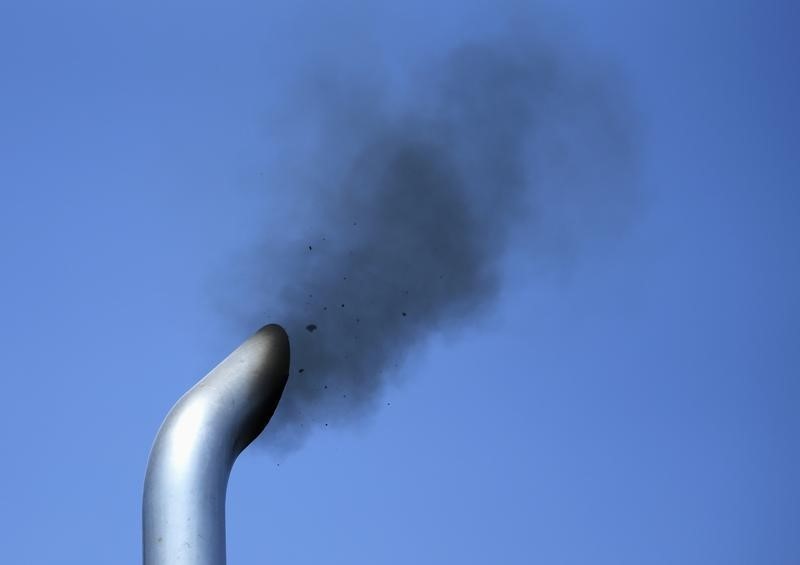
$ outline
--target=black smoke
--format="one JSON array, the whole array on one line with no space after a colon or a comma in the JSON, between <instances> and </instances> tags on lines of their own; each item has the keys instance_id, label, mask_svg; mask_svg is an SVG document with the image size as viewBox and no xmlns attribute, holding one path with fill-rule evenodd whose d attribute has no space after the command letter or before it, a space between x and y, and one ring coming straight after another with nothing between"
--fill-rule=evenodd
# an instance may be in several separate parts
<instances>
[{"instance_id":1,"label":"black smoke","mask_svg":"<svg viewBox=\"0 0 800 565\"><path fill-rule=\"evenodd\" d=\"M592 238L621 219L631 200L632 144L629 113L618 82L606 72L533 38L514 36L459 45L418 69L406 69L384 84L370 76L327 69L304 79L293 110L285 113L282 128L300 132L282 158L286 183L268 189L289 191L295 200L293 232L264 243L258 293L258 323L278 322L289 331L292 350L292 374L268 435L276 442L293 446L314 428L354 421L380 404L378 397L386 381L397 375L404 355L433 332L452 332L491 305L501 285L500 263L509 247L530 250L525 259L534 262L565 242Z\"/></svg>"}]
</instances>

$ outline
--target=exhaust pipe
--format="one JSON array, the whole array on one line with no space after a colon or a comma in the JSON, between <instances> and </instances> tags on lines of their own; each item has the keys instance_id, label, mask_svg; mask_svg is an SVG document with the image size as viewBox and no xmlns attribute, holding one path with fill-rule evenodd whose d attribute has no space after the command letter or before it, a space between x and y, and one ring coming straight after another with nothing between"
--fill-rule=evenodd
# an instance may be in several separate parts
<instances>
[{"instance_id":1,"label":"exhaust pipe","mask_svg":"<svg viewBox=\"0 0 800 565\"><path fill-rule=\"evenodd\" d=\"M288 378L290 355L288 337L279 325L267 325L253 335L177 401L161 425L150 453L144 486L143 509L143 565L224 565L226 560L225 537L225 502L228 478L235 459L262 431L274 413Z\"/></svg>"}]
</instances>

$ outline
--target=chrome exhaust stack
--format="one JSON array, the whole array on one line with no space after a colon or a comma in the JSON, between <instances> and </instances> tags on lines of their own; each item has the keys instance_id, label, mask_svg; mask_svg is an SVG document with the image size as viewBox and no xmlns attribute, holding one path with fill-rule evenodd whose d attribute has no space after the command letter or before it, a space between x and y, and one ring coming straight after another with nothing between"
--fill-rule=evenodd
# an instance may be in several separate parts
<instances>
[{"instance_id":1,"label":"chrome exhaust stack","mask_svg":"<svg viewBox=\"0 0 800 565\"><path fill-rule=\"evenodd\" d=\"M224 565L226 561L225 536L225 502L228 479L235 459L262 431L274 413L288 378L290 355L288 337L280 326L269 324L253 335L177 401L162 424L151 450L145 479L143 503L143 565Z\"/></svg>"}]
</instances>

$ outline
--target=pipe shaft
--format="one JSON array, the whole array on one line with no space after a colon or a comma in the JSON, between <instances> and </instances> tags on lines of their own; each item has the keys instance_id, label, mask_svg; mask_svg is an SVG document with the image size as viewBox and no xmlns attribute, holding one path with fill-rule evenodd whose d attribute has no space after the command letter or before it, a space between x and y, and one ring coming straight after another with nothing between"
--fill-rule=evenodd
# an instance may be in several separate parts
<instances>
[{"instance_id":1,"label":"pipe shaft","mask_svg":"<svg viewBox=\"0 0 800 565\"><path fill-rule=\"evenodd\" d=\"M289 338L280 326L269 324L254 334L184 395L169 412L157 435L150 453L144 486L143 509L143 565L224 565L226 560L225 541L225 500L229 474L236 458L262 431L274 412L287 381L289 366Z\"/></svg>"}]
</instances>

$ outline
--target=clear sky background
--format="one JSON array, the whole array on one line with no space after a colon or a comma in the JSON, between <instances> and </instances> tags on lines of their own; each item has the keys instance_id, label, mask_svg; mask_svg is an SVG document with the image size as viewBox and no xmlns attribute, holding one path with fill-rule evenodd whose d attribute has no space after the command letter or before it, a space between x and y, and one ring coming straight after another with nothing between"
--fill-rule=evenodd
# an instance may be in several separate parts
<instances>
[{"instance_id":1,"label":"clear sky background","mask_svg":"<svg viewBox=\"0 0 800 565\"><path fill-rule=\"evenodd\" d=\"M228 556L231 564L672 564L800 564L800 297L800 110L800 9L794 1L548 2L537 12L541 26L616 66L633 98L639 123L641 208L631 226L571 262L531 264L516 249L507 260L506 283L496 308L473 326L438 335L407 358L399 385L386 390L372 419L356 429L319 429L299 452L279 457L256 445L236 462L228 494ZM4 564L140 562L140 502L146 458L157 428L172 403L248 334L224 313L225 285L237 285L236 262L264 232L279 234L283 226L263 224L283 195L271 185L266 155L282 140L271 135L269 114L300 60L375 57L391 65L409 55L421 59L473 33L499 25L514 10L499 2L87 2L28 1L0 6L0 341L3 354L0 487L0 537Z\"/></svg>"}]
</instances>

